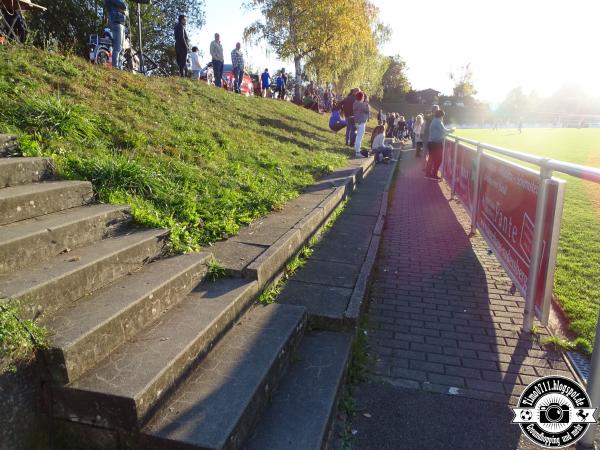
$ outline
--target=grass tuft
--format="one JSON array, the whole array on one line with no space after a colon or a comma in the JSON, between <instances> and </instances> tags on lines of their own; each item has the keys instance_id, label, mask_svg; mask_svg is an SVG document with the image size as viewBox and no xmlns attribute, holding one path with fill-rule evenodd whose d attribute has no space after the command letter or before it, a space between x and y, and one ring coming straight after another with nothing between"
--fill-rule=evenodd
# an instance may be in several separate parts
<instances>
[{"instance_id":1,"label":"grass tuft","mask_svg":"<svg viewBox=\"0 0 600 450\"><path fill-rule=\"evenodd\" d=\"M42 328L30 320L22 320L18 318L16 306L5 303L0 305L0 374L7 372L15 372L19 364L23 364L32 360L35 355L36 350L47 347L48 337L46 330Z\"/></svg>"}]
</instances>

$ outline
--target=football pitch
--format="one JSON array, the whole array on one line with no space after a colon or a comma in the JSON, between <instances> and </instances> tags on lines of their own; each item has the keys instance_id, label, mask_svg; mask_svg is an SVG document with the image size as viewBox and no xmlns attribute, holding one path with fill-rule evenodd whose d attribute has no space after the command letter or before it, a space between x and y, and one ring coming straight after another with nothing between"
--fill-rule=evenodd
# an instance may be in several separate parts
<instances>
[{"instance_id":1,"label":"football pitch","mask_svg":"<svg viewBox=\"0 0 600 450\"><path fill-rule=\"evenodd\" d=\"M554 292L570 321L570 327L577 338L574 343L583 351L589 354L591 351L600 309L600 185L570 177L559 173L553 175L567 181L565 202L554 286ZM464 137L486 143L564 161L600 168L600 129L523 129L521 134L515 129L461 129L456 133Z\"/></svg>"}]
</instances>

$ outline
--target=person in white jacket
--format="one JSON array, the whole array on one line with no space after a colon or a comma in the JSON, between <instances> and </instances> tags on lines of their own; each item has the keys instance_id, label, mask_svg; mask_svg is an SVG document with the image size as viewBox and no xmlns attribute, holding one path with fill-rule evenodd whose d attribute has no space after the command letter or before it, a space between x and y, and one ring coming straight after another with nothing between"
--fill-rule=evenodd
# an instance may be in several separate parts
<instances>
[{"instance_id":1,"label":"person in white jacket","mask_svg":"<svg viewBox=\"0 0 600 450\"><path fill-rule=\"evenodd\" d=\"M416 118L414 123L413 130L415 138L416 153L416 157L421 157L423 148L423 133L424 119L422 114L419 114Z\"/></svg>"},{"instance_id":2,"label":"person in white jacket","mask_svg":"<svg viewBox=\"0 0 600 450\"><path fill-rule=\"evenodd\" d=\"M375 127L372 133L371 144L371 149L376 163L382 162L388 162L392 155L392 151L393 147L384 143L385 136L384 131L384 126L380 125L380 126Z\"/></svg>"}]
</instances>

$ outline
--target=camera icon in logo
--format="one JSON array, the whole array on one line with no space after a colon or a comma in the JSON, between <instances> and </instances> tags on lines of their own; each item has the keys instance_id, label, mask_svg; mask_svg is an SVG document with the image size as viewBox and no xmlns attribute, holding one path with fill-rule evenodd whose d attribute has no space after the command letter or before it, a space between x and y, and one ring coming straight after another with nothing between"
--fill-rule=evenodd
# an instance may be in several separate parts
<instances>
[{"instance_id":1,"label":"camera icon in logo","mask_svg":"<svg viewBox=\"0 0 600 450\"><path fill-rule=\"evenodd\" d=\"M539 419L540 423L548 423L564 424L569 423L569 409L568 405L562 405L558 403L551 403L547 405L540 406L539 415Z\"/></svg>"}]
</instances>

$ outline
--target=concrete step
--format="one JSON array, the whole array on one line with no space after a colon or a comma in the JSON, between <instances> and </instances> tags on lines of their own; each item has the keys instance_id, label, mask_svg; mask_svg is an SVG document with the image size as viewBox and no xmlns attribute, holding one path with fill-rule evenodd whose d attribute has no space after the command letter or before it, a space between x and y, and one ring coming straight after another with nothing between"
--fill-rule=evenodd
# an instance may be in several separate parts
<instances>
[{"instance_id":1,"label":"concrete step","mask_svg":"<svg viewBox=\"0 0 600 450\"><path fill-rule=\"evenodd\" d=\"M289 364L290 358L303 334L306 322L305 308L274 304L265 307L258 306L248 313L223 339L157 413L142 431L139 448L147 450L196 449L240 449L266 407L272 392L276 389Z\"/></svg>"},{"instance_id":2,"label":"concrete step","mask_svg":"<svg viewBox=\"0 0 600 450\"><path fill-rule=\"evenodd\" d=\"M200 361L249 306L257 292L257 283L237 278L203 283L176 306L171 309L159 320L117 349L81 378L63 388L56 388L53 394L54 401L53 412L56 417L108 428L113 427L132 430L137 429L154 410L159 407L161 402Z\"/></svg>"},{"instance_id":3,"label":"concrete step","mask_svg":"<svg viewBox=\"0 0 600 450\"><path fill-rule=\"evenodd\" d=\"M0 188L0 225L11 223L84 205L90 203L93 197L92 187L91 183L83 181L54 181L48 182Z\"/></svg>"},{"instance_id":4,"label":"concrete step","mask_svg":"<svg viewBox=\"0 0 600 450\"><path fill-rule=\"evenodd\" d=\"M73 249L87 245L113 235L130 222L131 217L128 206L100 205L92 205L58 212L6 225L0 227L0 274L11 272L37 262L41 262L55 256L68 249Z\"/></svg>"},{"instance_id":5,"label":"concrete step","mask_svg":"<svg viewBox=\"0 0 600 450\"><path fill-rule=\"evenodd\" d=\"M304 336L287 374L281 383L271 403L255 429L253 435L244 447L248 450L287 450L291 449L318 450L325 448L333 429L332 425L337 408L338 398L350 356L352 337L351 333L314 332Z\"/></svg>"},{"instance_id":6,"label":"concrete step","mask_svg":"<svg viewBox=\"0 0 600 450\"><path fill-rule=\"evenodd\" d=\"M49 320L44 323L52 333L51 363L53 378L56 383L66 384L75 380L148 325L161 317L165 312L178 303L197 286L207 272L207 265L213 257L210 253L192 253L158 261L145 266L140 272L121 278L114 283L60 310Z\"/></svg>"},{"instance_id":7,"label":"concrete step","mask_svg":"<svg viewBox=\"0 0 600 450\"><path fill-rule=\"evenodd\" d=\"M168 234L168 230L137 230L116 237L103 240L92 245L59 255L44 262L15 273L0 276L0 297L19 302L22 318L33 318L43 314L48 316L62 306L107 285L125 274L137 271L144 265L164 252Z\"/></svg>"},{"instance_id":8,"label":"concrete step","mask_svg":"<svg viewBox=\"0 0 600 450\"><path fill-rule=\"evenodd\" d=\"M51 160L47 158L35 157L30 158L24 157L19 157L15 158L0 158L0 188L11 186L34 183L39 182L53 178L54 174L53 166Z\"/></svg>"}]
</instances>

